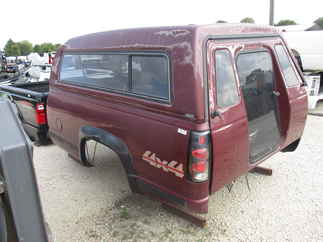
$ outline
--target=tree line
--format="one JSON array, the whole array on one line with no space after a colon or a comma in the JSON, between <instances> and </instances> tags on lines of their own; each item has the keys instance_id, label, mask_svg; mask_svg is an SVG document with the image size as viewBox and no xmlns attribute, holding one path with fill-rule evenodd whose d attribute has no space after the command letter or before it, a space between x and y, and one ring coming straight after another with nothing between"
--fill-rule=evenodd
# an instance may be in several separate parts
<instances>
[{"instance_id":1,"label":"tree line","mask_svg":"<svg viewBox=\"0 0 323 242\"><path fill-rule=\"evenodd\" d=\"M49 42L40 44L36 44L34 45L30 42L26 40L21 41L19 42L15 42L11 39L9 39L6 44L4 48L4 51L6 56L25 56L33 52L35 52L41 55L44 53L49 52L55 51L62 45L60 44L54 44Z\"/></svg>"},{"instance_id":2,"label":"tree line","mask_svg":"<svg viewBox=\"0 0 323 242\"><path fill-rule=\"evenodd\" d=\"M287 19L283 19L285 20L281 20L274 26L281 26L292 25L296 25L297 23L293 20ZM246 17L241 20L240 23L255 23L255 21L254 19L250 17ZM317 19L313 22L321 28L323 29L323 17L321 17ZM215 23L226 23L228 22L223 20L219 20Z\"/></svg>"},{"instance_id":3,"label":"tree line","mask_svg":"<svg viewBox=\"0 0 323 242\"><path fill-rule=\"evenodd\" d=\"M25 56L31 53L31 52L35 52L41 55L44 53L49 52L55 51L62 45L60 44L55 44L48 42L40 44L36 44L34 45L30 42L26 40L21 41L19 42L15 42L11 39L9 39L6 44L4 48L5 55L8 56ZM296 25L297 23L293 20L287 19L283 19L285 20L281 20L274 26L277 26ZM321 29L323 29L323 17L321 17L317 19L313 22ZM255 20L251 17L247 17L242 19L240 22L243 23L255 23ZM215 23L226 23L228 22L223 20L219 20Z\"/></svg>"}]
</instances>

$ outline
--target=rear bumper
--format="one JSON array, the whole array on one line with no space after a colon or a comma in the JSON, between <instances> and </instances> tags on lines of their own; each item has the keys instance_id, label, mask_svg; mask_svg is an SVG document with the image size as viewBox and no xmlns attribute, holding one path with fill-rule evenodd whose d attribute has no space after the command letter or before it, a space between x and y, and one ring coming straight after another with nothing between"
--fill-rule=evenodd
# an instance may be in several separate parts
<instances>
[{"instance_id":1,"label":"rear bumper","mask_svg":"<svg viewBox=\"0 0 323 242\"><path fill-rule=\"evenodd\" d=\"M208 213L208 206L209 196L202 199L196 200L180 196L169 191L167 191L161 187L155 184L153 184L139 177L133 176L129 179L129 183L134 182L137 184L130 184L130 186L134 192L135 192L147 195L164 203L168 203L185 208L191 211L198 213Z\"/></svg>"},{"instance_id":2,"label":"rear bumper","mask_svg":"<svg viewBox=\"0 0 323 242\"><path fill-rule=\"evenodd\" d=\"M28 136L33 140L40 143L40 144L44 144L49 142L48 132L48 128L47 125L42 125L39 127L35 127L29 124L23 123L22 124L24 129Z\"/></svg>"}]
</instances>

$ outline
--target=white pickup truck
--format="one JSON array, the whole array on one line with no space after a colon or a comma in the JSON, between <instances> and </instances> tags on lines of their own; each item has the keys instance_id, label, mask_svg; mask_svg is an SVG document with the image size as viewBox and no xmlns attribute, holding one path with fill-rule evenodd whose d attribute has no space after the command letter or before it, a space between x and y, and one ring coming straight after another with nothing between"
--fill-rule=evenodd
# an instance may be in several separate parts
<instances>
[{"instance_id":1,"label":"white pickup truck","mask_svg":"<svg viewBox=\"0 0 323 242\"><path fill-rule=\"evenodd\" d=\"M279 27L290 48L296 50L300 55L304 71L304 76L308 86L307 89L309 97L309 109L315 109L319 101L323 101L323 39L323 30L311 31L305 31L311 26L303 26L297 25L295 26L289 26Z\"/></svg>"}]
</instances>

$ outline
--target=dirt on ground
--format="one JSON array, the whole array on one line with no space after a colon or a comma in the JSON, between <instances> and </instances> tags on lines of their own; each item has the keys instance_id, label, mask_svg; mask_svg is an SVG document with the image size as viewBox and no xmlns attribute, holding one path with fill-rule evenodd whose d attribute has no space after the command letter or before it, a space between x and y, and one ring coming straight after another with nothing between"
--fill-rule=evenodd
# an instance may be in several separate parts
<instances>
[{"instance_id":1,"label":"dirt on ground","mask_svg":"<svg viewBox=\"0 0 323 242\"><path fill-rule=\"evenodd\" d=\"M208 223L205 228L200 228L181 218L163 209L159 203L141 195L131 194L121 163L116 155L104 147L99 147L96 158L96 167L90 168L83 167L68 157L65 151L54 145L35 147L34 154L34 162L42 199L44 213L53 233L56 242L64 242L83 241L87 242L116 241L280 241L284 240L293 241L323 241L323 117L309 116L303 138L297 150L291 153L278 153L262 165L273 169L273 176L264 176L252 173L237 179L232 188L231 192L224 188L210 197L209 212L206 216ZM247 185L247 179L250 186L250 191Z\"/></svg>"}]
</instances>

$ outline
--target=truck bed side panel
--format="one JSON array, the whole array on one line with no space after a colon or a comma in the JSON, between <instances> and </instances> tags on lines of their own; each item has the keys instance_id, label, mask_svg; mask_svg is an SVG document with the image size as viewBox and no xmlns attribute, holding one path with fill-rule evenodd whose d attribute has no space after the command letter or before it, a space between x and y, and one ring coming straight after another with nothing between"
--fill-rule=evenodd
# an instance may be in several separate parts
<instances>
[{"instance_id":1,"label":"truck bed side panel","mask_svg":"<svg viewBox=\"0 0 323 242\"><path fill-rule=\"evenodd\" d=\"M167 192L185 200L191 200L207 202L208 196L208 182L202 183L192 183L187 178L187 150L189 146L189 132L195 125L191 121L178 118L147 110L142 106L138 106L116 102L108 95L99 99L95 96L89 95L79 95L79 88L75 87L73 92L64 90L60 87L54 86L51 90L48 109L50 133L55 143L61 146L75 157L79 157L79 132L82 127L87 126L96 127L111 133L125 142L129 149L133 158L133 165L138 179L161 189ZM183 166L183 175L169 168L169 163L173 161L177 162L175 167ZM187 131L186 135L178 133L178 127ZM143 154L149 154L146 159Z\"/></svg>"}]
</instances>

